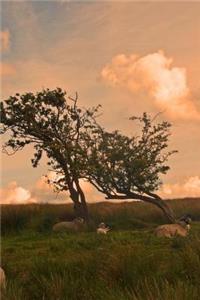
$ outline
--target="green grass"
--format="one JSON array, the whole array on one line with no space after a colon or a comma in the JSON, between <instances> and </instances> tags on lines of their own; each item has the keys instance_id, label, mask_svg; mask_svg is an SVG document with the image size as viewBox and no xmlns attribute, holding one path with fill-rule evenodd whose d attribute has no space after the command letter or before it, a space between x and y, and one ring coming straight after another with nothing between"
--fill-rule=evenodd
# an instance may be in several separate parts
<instances>
[{"instance_id":1,"label":"green grass","mask_svg":"<svg viewBox=\"0 0 200 300\"><path fill-rule=\"evenodd\" d=\"M93 223L87 232L58 234L52 233L51 226L55 221L73 217L73 213L70 207L46 205L40 206L3 206L2 211L2 265L6 273L7 282L6 290L2 292L2 299L13 300L108 300L198 300L200 293L200 211L199 200L184 200L183 202L171 201L177 214L192 213L194 221L191 232L186 238L177 237L173 239L161 238L156 238L153 233L153 227L166 221L157 209L140 203L112 205L99 204L90 206ZM106 236L99 236L94 231L94 227L100 221L106 221L112 227L112 231ZM23 222L19 221L22 216Z\"/></svg>"}]
</instances>

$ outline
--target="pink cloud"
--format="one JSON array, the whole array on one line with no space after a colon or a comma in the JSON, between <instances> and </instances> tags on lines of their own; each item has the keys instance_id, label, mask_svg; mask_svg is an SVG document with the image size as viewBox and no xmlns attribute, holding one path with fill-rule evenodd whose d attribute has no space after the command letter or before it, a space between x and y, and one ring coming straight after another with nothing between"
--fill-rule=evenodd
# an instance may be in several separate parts
<instances>
[{"instance_id":1,"label":"pink cloud","mask_svg":"<svg viewBox=\"0 0 200 300\"><path fill-rule=\"evenodd\" d=\"M190 177L183 183L165 184L161 187L160 191L160 195L165 198L174 198L193 197L200 197L200 177L198 176L192 176L194 177Z\"/></svg>"},{"instance_id":2,"label":"pink cloud","mask_svg":"<svg viewBox=\"0 0 200 300\"><path fill-rule=\"evenodd\" d=\"M48 184L47 182L47 178L44 176L43 176L39 178L30 189L31 195L36 199L38 203L61 203L70 202L70 200L68 194L63 192L61 193L56 193L54 190L53 186ZM54 172L49 172L48 174L48 178L52 180L55 179L56 176Z\"/></svg>"},{"instance_id":3,"label":"pink cloud","mask_svg":"<svg viewBox=\"0 0 200 300\"><path fill-rule=\"evenodd\" d=\"M11 182L5 187L0 189L0 204L19 204L40 203L71 203L71 200L67 192L62 192L58 194L54 191L53 186L48 184L45 176L40 177L29 189L19 186L16 181ZM87 201L89 202L104 201L104 196L99 194L93 187L92 185L85 181L81 180L80 183L85 193ZM50 179L55 179L56 176L54 172L49 172L48 177Z\"/></svg>"},{"instance_id":4,"label":"pink cloud","mask_svg":"<svg viewBox=\"0 0 200 300\"><path fill-rule=\"evenodd\" d=\"M191 93L187 83L186 69L178 67L172 67L173 59L166 57L163 51L158 51L158 52L146 55L147 56L140 57L134 54L127 56L123 54L118 55L113 58L110 64L106 65L102 70L101 77L112 85L115 86L120 86L129 90L134 93L145 91L149 97L153 100L155 105L160 109L165 110L172 118L193 119L200 120L200 113L195 106L191 98Z\"/></svg>"},{"instance_id":5,"label":"pink cloud","mask_svg":"<svg viewBox=\"0 0 200 300\"><path fill-rule=\"evenodd\" d=\"M3 204L23 204L32 203L36 202L36 199L32 198L30 191L20 186L19 187L15 181L12 182L10 182L5 188L1 188L0 191L0 203Z\"/></svg>"},{"instance_id":6,"label":"pink cloud","mask_svg":"<svg viewBox=\"0 0 200 300\"><path fill-rule=\"evenodd\" d=\"M34 185L29 189L19 186L15 181L11 182L5 187L0 189L0 204L18 204L41 203L71 203L71 201L68 194L63 192L57 195L53 190L53 188L47 184L45 177L42 177L38 179ZM194 176L187 179L184 183L164 184L159 191L160 196L166 199L190 197L200 197L200 176ZM81 185L85 193L86 197L88 203L105 201L104 195L96 191L96 189L89 183L81 179ZM50 173L50 177L55 175L52 173ZM118 202L120 200L115 200ZM114 200L110 202L115 202Z\"/></svg>"},{"instance_id":7,"label":"pink cloud","mask_svg":"<svg viewBox=\"0 0 200 300\"><path fill-rule=\"evenodd\" d=\"M52 186L48 184L45 176L42 176L36 183L33 187L31 191L32 195L38 199L38 201L44 201L45 198L48 203L48 201L61 202L71 202L71 200L68 192L61 192L57 195L54 191L53 186ZM103 195L96 191L96 189L88 182L84 180L80 180L80 184L85 194L87 201L90 202L103 201L105 197ZM54 172L49 172L47 177L51 180L55 180L57 176Z\"/></svg>"},{"instance_id":8,"label":"pink cloud","mask_svg":"<svg viewBox=\"0 0 200 300\"><path fill-rule=\"evenodd\" d=\"M28 189L23 187L19 186L16 181L11 182L6 186L0 189L0 204L19 204L40 203L58 203L69 202L69 198L66 194L62 193L62 194L58 196L53 190L45 181L44 177L41 177L33 186Z\"/></svg>"}]
</instances>

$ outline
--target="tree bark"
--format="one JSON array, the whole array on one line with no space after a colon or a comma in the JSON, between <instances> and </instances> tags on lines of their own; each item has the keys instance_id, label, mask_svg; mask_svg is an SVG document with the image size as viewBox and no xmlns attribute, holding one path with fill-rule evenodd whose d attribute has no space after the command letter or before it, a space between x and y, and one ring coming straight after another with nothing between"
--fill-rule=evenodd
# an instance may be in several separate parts
<instances>
[{"instance_id":1,"label":"tree bark","mask_svg":"<svg viewBox=\"0 0 200 300\"><path fill-rule=\"evenodd\" d=\"M74 204L74 210L76 217L82 217L81 215L80 208L79 197L77 191L72 187L69 189L70 193L70 197Z\"/></svg>"},{"instance_id":2,"label":"tree bark","mask_svg":"<svg viewBox=\"0 0 200 300\"><path fill-rule=\"evenodd\" d=\"M83 217L87 223L89 220L89 216L88 207L86 201L85 195L79 183L79 182L78 178L76 181L75 179L75 182L78 194L79 194L80 201L82 212Z\"/></svg>"},{"instance_id":3,"label":"tree bark","mask_svg":"<svg viewBox=\"0 0 200 300\"><path fill-rule=\"evenodd\" d=\"M84 193L83 192L78 181L78 180L75 181L76 189L72 186L71 185L69 189L70 193L70 197L72 200L74 204L74 210L76 217L80 217L84 219L87 223L89 220L89 214L87 205Z\"/></svg>"}]
</instances>

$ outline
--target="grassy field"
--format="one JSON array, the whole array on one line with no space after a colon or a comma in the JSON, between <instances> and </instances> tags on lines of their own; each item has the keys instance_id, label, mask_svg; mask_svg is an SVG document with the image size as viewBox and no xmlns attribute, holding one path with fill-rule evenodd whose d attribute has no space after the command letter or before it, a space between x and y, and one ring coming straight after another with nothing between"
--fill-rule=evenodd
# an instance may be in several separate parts
<instances>
[{"instance_id":1,"label":"grassy field","mask_svg":"<svg viewBox=\"0 0 200 300\"><path fill-rule=\"evenodd\" d=\"M132 203L115 204L107 203L91 204L89 208L92 218L90 226L86 232L56 234L51 232L52 224L60 220L73 219L73 213L71 205L39 205L17 206L2 206L2 265L6 273L7 281L6 290L2 292L2 299L9 300L91 300L193 300L200 299L200 199L187 199L183 200L174 200L170 202L178 217L188 212L192 215L193 221L191 232L186 238L177 237L172 239L162 238L156 238L153 233L155 226L167 222L160 211L150 205L138 202ZM113 230L106 236L100 236L95 233L95 227L101 221L106 222Z\"/></svg>"}]
</instances>

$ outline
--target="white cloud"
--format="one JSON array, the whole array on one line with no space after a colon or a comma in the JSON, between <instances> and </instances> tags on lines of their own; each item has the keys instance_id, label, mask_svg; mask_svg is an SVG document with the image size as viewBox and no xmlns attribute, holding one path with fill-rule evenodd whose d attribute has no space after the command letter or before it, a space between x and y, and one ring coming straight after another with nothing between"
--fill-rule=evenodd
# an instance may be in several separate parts
<instances>
[{"instance_id":1,"label":"white cloud","mask_svg":"<svg viewBox=\"0 0 200 300\"><path fill-rule=\"evenodd\" d=\"M47 183L47 178L44 176L40 177L30 189L31 195L36 199L38 203L61 203L70 202L70 200L68 194L63 192L58 194L54 191L53 186ZM49 172L48 174L48 178L51 180L53 180L56 178L56 174L53 172Z\"/></svg>"},{"instance_id":2,"label":"white cloud","mask_svg":"<svg viewBox=\"0 0 200 300\"><path fill-rule=\"evenodd\" d=\"M9 183L6 187L0 189L0 204L18 204L41 203L71 203L71 201L68 194L63 192L58 195L54 192L52 188L47 184L45 178L41 177L34 185L30 190L20 186L14 181ZM190 197L200 197L200 176L195 176L187 179L184 183L165 184L164 183L159 192L159 195L164 198L167 199ZM96 189L89 183L85 181L81 180L81 185L85 193L86 198L88 203L95 202L100 202L105 200L104 195L96 191ZM50 177L54 176L51 172ZM115 202L114 200L110 202ZM119 202L119 200L116 201Z\"/></svg>"},{"instance_id":3,"label":"white cloud","mask_svg":"<svg viewBox=\"0 0 200 300\"><path fill-rule=\"evenodd\" d=\"M36 183L31 191L31 192L34 197L38 199L38 202L50 202L54 203L59 202L71 202L71 200L69 196L69 193L65 192L61 192L57 195L53 190L53 186L49 185L47 182L45 177L43 175ZM97 191L96 190L90 183L84 180L80 180L80 184L85 194L87 202L92 202L103 201L105 197ZM50 180L54 180L57 176L54 172L49 172L48 177Z\"/></svg>"},{"instance_id":4,"label":"white cloud","mask_svg":"<svg viewBox=\"0 0 200 300\"><path fill-rule=\"evenodd\" d=\"M176 67L172 67L173 59L166 57L163 51L158 51L158 52L146 55L147 56L140 57L134 54L127 56L123 54L118 55L113 58L110 64L106 65L103 69L101 73L102 78L115 86L119 86L127 88L134 93L144 91L148 94L158 108L166 111L171 116L175 118L192 119L196 119L200 120L200 115L191 99L191 94L187 82L186 71L184 68Z\"/></svg>"},{"instance_id":5,"label":"white cloud","mask_svg":"<svg viewBox=\"0 0 200 300\"><path fill-rule=\"evenodd\" d=\"M19 186L16 181L11 182L5 187L0 189L0 204L19 204L40 203L71 203L71 200L67 192L62 192L58 194L53 190L53 186L49 185L46 180L45 176L40 177L29 189ZM104 196L97 192L93 186L89 183L80 179L80 183L84 191L86 196L87 202L95 202L104 200ZM53 180L57 177L54 172L49 172L48 177L49 179Z\"/></svg>"},{"instance_id":6,"label":"white cloud","mask_svg":"<svg viewBox=\"0 0 200 300\"><path fill-rule=\"evenodd\" d=\"M3 204L19 204L40 203L45 203L49 202L50 203L65 202L69 202L69 198L66 194L62 193L58 195L54 192L52 187L49 184L48 185L44 176L43 176L35 182L33 186L28 189L23 187L19 186L16 181L11 182L6 186L0 189L0 203ZM48 177L53 178L53 174L51 172Z\"/></svg>"},{"instance_id":7,"label":"white cloud","mask_svg":"<svg viewBox=\"0 0 200 300\"><path fill-rule=\"evenodd\" d=\"M200 197L200 177L198 176L194 176L189 178L183 183L165 184L164 183L160 190L160 195L164 198L174 198L193 197Z\"/></svg>"},{"instance_id":8,"label":"white cloud","mask_svg":"<svg viewBox=\"0 0 200 300\"><path fill-rule=\"evenodd\" d=\"M32 198L30 191L20 186L19 187L15 181L12 182L10 182L5 188L1 188L0 191L0 203L3 204L23 204L32 203L36 202L36 199Z\"/></svg>"}]
</instances>

